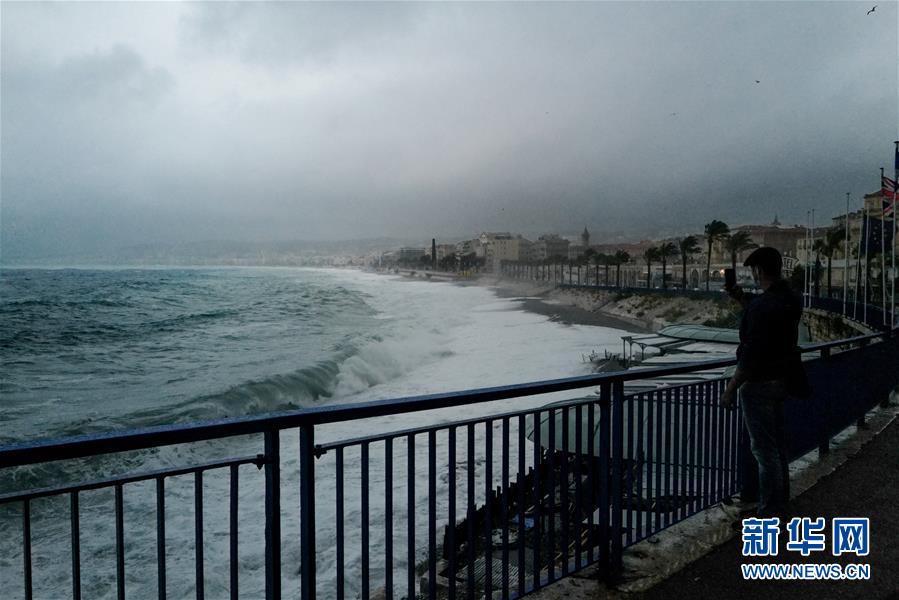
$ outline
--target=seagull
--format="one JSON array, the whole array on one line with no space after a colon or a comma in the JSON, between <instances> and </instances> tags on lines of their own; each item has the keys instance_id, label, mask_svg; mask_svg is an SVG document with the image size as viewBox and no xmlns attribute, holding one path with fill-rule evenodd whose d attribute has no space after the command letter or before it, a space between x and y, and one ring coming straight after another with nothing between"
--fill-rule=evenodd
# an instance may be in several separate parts
<instances>
[{"instance_id":1,"label":"seagull","mask_svg":"<svg viewBox=\"0 0 899 600\"><path fill-rule=\"evenodd\" d=\"M868 15L872 13L875 12L877 5L875 5L865 14Z\"/></svg>"}]
</instances>

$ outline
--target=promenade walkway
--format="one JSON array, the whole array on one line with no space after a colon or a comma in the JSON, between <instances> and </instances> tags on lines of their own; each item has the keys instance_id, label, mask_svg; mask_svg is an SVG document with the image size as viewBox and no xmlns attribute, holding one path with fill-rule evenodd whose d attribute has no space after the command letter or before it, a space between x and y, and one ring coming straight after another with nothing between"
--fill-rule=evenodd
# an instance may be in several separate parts
<instances>
[{"instance_id":1,"label":"promenade walkway","mask_svg":"<svg viewBox=\"0 0 899 600\"><path fill-rule=\"evenodd\" d=\"M667 541L635 549L639 555L651 550L655 566L643 565L625 575L626 583L617 589L607 587L600 579L596 567L591 567L533 594L535 600L581 599L588 600L639 600L759 598L770 600L805 598L812 600L847 599L872 600L899 600L899 417L894 417L899 394L894 394L891 407L875 418L868 432L851 437L819 466L829 469L827 462L840 465L808 487L817 476L814 469L793 480L797 489L808 488L793 499L794 516L824 517L827 523L826 537L830 543L830 522L833 517L868 517L870 521L870 555L864 558L831 556L829 551L813 553L807 558L785 549L786 539L783 531L777 557L747 559L741 555L742 541L739 533L733 533L727 523L730 519L719 505L692 519L706 522L702 544L720 544L706 554L645 591L626 592L625 589L646 589L640 578L644 576L659 577L657 571L669 568L659 563L679 563L680 542L695 546L695 539L675 539L669 536L696 535L696 530L685 522L660 535ZM764 563L870 564L872 578L867 581L747 581L742 578L741 564Z\"/></svg>"},{"instance_id":2,"label":"promenade walkway","mask_svg":"<svg viewBox=\"0 0 899 600\"><path fill-rule=\"evenodd\" d=\"M828 552L813 553L806 559L796 552L785 551L785 540L781 539L779 556L766 559L746 559L741 554L741 539L738 535L645 593L622 595L627 598L655 599L686 598L692 599L756 597L768 600L801 598L828 599L899 599L899 419L863 446L841 466L794 500L795 516L824 517L828 524L827 542L832 517L870 517L870 556L863 558L832 557ZM761 562L765 561L781 563L867 563L871 565L871 579L867 581L746 581L742 578L740 565L746 562Z\"/></svg>"}]
</instances>

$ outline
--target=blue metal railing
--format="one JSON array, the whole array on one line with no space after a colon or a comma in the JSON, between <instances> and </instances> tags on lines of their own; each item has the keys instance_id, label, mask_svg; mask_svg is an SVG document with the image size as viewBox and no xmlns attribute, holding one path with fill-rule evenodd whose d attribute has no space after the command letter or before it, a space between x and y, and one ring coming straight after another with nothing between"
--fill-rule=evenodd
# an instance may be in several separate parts
<instances>
[{"instance_id":1,"label":"blue metal railing","mask_svg":"<svg viewBox=\"0 0 899 600\"><path fill-rule=\"evenodd\" d=\"M614 266L607 276L603 267L584 265L583 267L567 263L533 264L513 262L508 262L502 265L502 273L510 278L540 282L549 282L561 288L599 290L623 293L673 297L677 296L698 299L725 299L721 280L715 281L715 288L708 291L701 289L684 289L680 287L680 279L675 278L667 288L630 285L626 283L628 279L636 283L633 271L626 272L627 277L616 277ZM855 297L855 290L852 290L846 303L841 299L810 295L805 297L809 307L843 315L874 329L882 330L890 328L890 312L883 307L872 304L865 306L864 302ZM625 285L620 285L620 281L625 281Z\"/></svg>"},{"instance_id":2,"label":"blue metal railing","mask_svg":"<svg viewBox=\"0 0 899 600\"><path fill-rule=\"evenodd\" d=\"M165 598L174 587L203 599L211 586L238 598L242 581L240 541L259 524L239 520L239 481L251 481L264 490L255 501L264 503L264 593L267 598L281 598L283 582L297 585L302 598L359 596L367 599L380 587L385 597L474 598L497 591L504 597L519 597L595 562L611 576L620 570L622 550L738 492L740 485L741 422L739 413L718 407L726 379L700 381L626 395L626 382L725 367L734 363L730 358L675 367L644 369L344 406L335 405L289 412L9 445L0 449L0 467L6 481L34 481L27 467L178 445L194 446L213 440L236 439L263 444L258 455L227 458L58 485L16 487L0 496L3 520L21 522L21 552L0 558L7 574L15 570L18 583L4 581L4 594L34 598L34 531L55 531L39 543L69 546L71 597L83 597L84 540L90 541L94 555L113 554L115 577L94 585L89 595L125 598L129 585L140 585L141 594ZM818 357L805 363L814 384L813 399L792 401L786 410L793 458L815 448L826 451L828 440L886 398L899 381L899 336L884 332L804 348ZM316 431L335 422L362 424L364 419L465 406L598 387L598 393L549 404L316 444ZM126 561L126 519L132 511L124 496L147 482L155 484L155 554L146 551ZM167 571L168 518L193 504L193 576ZM82 499L89 491L113 490L111 506L94 498L93 505L110 506L115 530L108 542L91 538L84 524ZM206 475L227 472L227 522L204 522ZM204 550L214 536L228 536L228 582L212 580ZM176 508L167 503L166 483L185 476L193 477L193 489ZM297 429L297 469L286 471L281 453L289 431ZM298 554L282 534L282 519L298 508ZM70 502L34 517L35 504L67 497ZM318 553L335 556L324 577L316 567ZM358 501L358 527L347 527L348 505ZM282 495L298 488L298 506L282 507ZM66 513L70 524L67 539L54 524ZM251 464L263 470L262 479L238 473ZM315 520L321 510L334 521ZM417 485L426 472L426 486Z\"/></svg>"}]
</instances>

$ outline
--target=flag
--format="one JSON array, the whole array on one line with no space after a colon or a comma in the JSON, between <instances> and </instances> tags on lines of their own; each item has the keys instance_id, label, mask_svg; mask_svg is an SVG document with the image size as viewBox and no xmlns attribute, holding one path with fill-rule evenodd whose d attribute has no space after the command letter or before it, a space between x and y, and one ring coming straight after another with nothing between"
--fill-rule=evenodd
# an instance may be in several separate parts
<instances>
[{"instance_id":1,"label":"flag","mask_svg":"<svg viewBox=\"0 0 899 600\"><path fill-rule=\"evenodd\" d=\"M881 192L884 198L894 199L896 192L896 182L886 176L882 176L882 187Z\"/></svg>"},{"instance_id":2,"label":"flag","mask_svg":"<svg viewBox=\"0 0 899 600\"><path fill-rule=\"evenodd\" d=\"M870 214L862 228L862 235L861 256L881 254L881 236L884 236L883 246L887 248L891 247L893 236L893 229L892 222L887 222L871 215Z\"/></svg>"},{"instance_id":3,"label":"flag","mask_svg":"<svg viewBox=\"0 0 899 600\"><path fill-rule=\"evenodd\" d=\"M894 205L894 201L885 199L884 198L882 212L883 218L892 218Z\"/></svg>"}]
</instances>

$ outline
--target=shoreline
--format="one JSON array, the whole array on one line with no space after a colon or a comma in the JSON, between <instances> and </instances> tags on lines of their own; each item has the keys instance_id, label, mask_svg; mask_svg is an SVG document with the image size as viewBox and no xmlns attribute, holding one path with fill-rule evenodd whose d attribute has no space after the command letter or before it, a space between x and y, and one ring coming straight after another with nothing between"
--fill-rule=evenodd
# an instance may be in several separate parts
<instances>
[{"instance_id":1,"label":"shoreline","mask_svg":"<svg viewBox=\"0 0 899 600\"><path fill-rule=\"evenodd\" d=\"M606 327L637 334L654 333L667 326L675 324L698 325L735 329L738 324L737 313L731 303L724 297L713 299L698 299L686 297L665 297L630 293L621 293L614 290L563 289L552 283L529 280L510 279L491 273L483 273L471 278L458 280L441 280L463 286L478 286L490 289L497 297L509 299L520 299L520 309L545 316L562 323ZM420 281L442 281L416 275L404 275L409 278Z\"/></svg>"},{"instance_id":2,"label":"shoreline","mask_svg":"<svg viewBox=\"0 0 899 600\"><path fill-rule=\"evenodd\" d=\"M651 324L643 320L613 313L603 310L602 306L585 306L566 298L556 297L559 291L556 285L508 279L487 273L470 278L452 281L444 279L404 275L417 281L446 282L465 287L476 286L488 289L499 298L517 300L520 308L524 311L548 317L553 321L568 325L578 325L602 327L638 334L652 333L655 329Z\"/></svg>"},{"instance_id":3,"label":"shoreline","mask_svg":"<svg viewBox=\"0 0 899 600\"><path fill-rule=\"evenodd\" d=\"M602 327L625 331L629 333L651 333L652 329L640 321L606 313L600 309L592 311L577 305L564 303L549 297L554 288L523 294L515 286L503 285L507 282L498 281L482 284L501 298L517 300L522 310L549 317L551 321L558 322L567 325L581 325Z\"/></svg>"}]
</instances>

